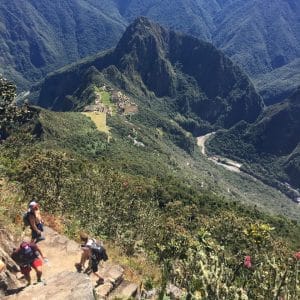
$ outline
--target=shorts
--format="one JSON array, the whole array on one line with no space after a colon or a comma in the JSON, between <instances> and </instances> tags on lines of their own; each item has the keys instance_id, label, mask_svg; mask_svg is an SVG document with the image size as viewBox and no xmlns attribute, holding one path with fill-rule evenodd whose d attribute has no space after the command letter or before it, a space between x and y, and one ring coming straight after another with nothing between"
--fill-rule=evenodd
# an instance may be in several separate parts
<instances>
[{"instance_id":1,"label":"shorts","mask_svg":"<svg viewBox=\"0 0 300 300\"><path fill-rule=\"evenodd\" d=\"M29 274L32 268L30 267L36 268L42 266L42 260L38 258L36 258L32 263L27 265L21 266L20 265L21 272L22 274L27 275Z\"/></svg>"},{"instance_id":2,"label":"shorts","mask_svg":"<svg viewBox=\"0 0 300 300\"><path fill-rule=\"evenodd\" d=\"M35 231L32 229L32 238L33 240L36 239L42 235L40 234L39 234ZM40 223L38 225L37 223L37 228L41 231L43 231L43 225L44 224Z\"/></svg>"},{"instance_id":3,"label":"shorts","mask_svg":"<svg viewBox=\"0 0 300 300\"><path fill-rule=\"evenodd\" d=\"M91 259L91 268L94 273L96 273L98 270L99 260L92 258Z\"/></svg>"}]
</instances>

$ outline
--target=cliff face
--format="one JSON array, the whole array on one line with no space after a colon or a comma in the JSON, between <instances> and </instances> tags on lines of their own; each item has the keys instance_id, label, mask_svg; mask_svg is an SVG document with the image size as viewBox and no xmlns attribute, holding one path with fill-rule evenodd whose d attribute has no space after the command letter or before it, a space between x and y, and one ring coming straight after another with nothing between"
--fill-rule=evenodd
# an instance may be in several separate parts
<instances>
[{"instance_id":1,"label":"cliff face","mask_svg":"<svg viewBox=\"0 0 300 300\"><path fill-rule=\"evenodd\" d=\"M274 179L278 180L284 184L278 186L285 188L287 183L299 189L300 185L299 174L300 176L300 122L299 118L300 112L300 87L294 93L283 102L270 106L262 113L257 121L252 124L241 123L227 131L218 132L211 143L213 150L223 155L229 155L233 158L238 160L245 161L251 165L250 171L256 170L257 173L265 179L267 174L270 182L275 182ZM291 197L295 197L293 192Z\"/></svg>"},{"instance_id":2,"label":"cliff face","mask_svg":"<svg viewBox=\"0 0 300 300\"><path fill-rule=\"evenodd\" d=\"M5 268L0 274L0 298L4 297L7 294L22 290L22 288L25 284L25 281L18 279L17 275L18 267L15 262L11 259L10 255L12 252L12 250L15 246L15 241L12 235L10 235L7 231L2 229L0 232L0 257L1 261L5 264Z\"/></svg>"},{"instance_id":3,"label":"cliff face","mask_svg":"<svg viewBox=\"0 0 300 300\"><path fill-rule=\"evenodd\" d=\"M300 88L298 88L287 100L269 107L260 118L252 127L249 131L249 135L254 142L255 148L260 152L269 153L275 155L287 155L294 151L300 140Z\"/></svg>"}]
</instances>

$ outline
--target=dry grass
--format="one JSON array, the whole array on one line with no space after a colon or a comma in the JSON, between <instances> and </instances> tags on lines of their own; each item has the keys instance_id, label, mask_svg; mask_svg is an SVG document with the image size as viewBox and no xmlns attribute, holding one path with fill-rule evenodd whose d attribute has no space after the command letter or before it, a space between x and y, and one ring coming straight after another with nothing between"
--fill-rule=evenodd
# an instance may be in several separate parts
<instances>
[{"instance_id":1,"label":"dry grass","mask_svg":"<svg viewBox=\"0 0 300 300\"><path fill-rule=\"evenodd\" d=\"M4 226L4 228L13 234L17 236L21 236L23 228L22 211L23 207L21 204L21 200L23 196L17 184L10 183L4 178L0 178L0 227Z\"/></svg>"},{"instance_id":2,"label":"dry grass","mask_svg":"<svg viewBox=\"0 0 300 300\"><path fill-rule=\"evenodd\" d=\"M82 112L82 114L83 114L91 119L95 124L97 128L100 132L104 132L108 134L109 133L109 129L107 125L106 124L106 113L98 112Z\"/></svg>"},{"instance_id":3,"label":"dry grass","mask_svg":"<svg viewBox=\"0 0 300 300\"><path fill-rule=\"evenodd\" d=\"M141 284L145 278L151 278L154 283L160 282L160 275L161 273L159 267L153 263L143 255L141 254L137 256L132 256L130 257L125 255L121 249L116 246L113 242L106 241L105 245L110 260L121 265L125 271L125 278L130 281L139 284Z\"/></svg>"}]
</instances>

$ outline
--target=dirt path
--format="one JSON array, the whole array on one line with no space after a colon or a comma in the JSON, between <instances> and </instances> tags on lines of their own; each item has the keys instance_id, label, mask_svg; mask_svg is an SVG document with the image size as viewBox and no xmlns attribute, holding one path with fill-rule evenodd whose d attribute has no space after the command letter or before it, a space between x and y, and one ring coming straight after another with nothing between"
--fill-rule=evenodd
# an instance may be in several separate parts
<instances>
[{"instance_id":1,"label":"dirt path","mask_svg":"<svg viewBox=\"0 0 300 300\"><path fill-rule=\"evenodd\" d=\"M124 279L124 270L120 265L107 261L99 266L99 274L104 280L102 285L97 284L98 277L92 274L89 276L84 273L77 273L74 264L79 261L81 253L80 245L64 236L59 234L50 228L46 227L45 232L46 240L39 243L39 246L44 256L48 258L48 262L43 264L43 276L42 274L43 283L36 284L36 276L34 271L31 272L33 284L19 292L5 298L9 300L45 300L49 299L60 300L70 299L75 300L92 300L97 299L101 300L116 299L133 299L138 293L138 284L128 281Z\"/></svg>"},{"instance_id":2,"label":"dirt path","mask_svg":"<svg viewBox=\"0 0 300 300\"><path fill-rule=\"evenodd\" d=\"M81 252L79 244L60 235L52 229L45 227L45 234L46 240L41 242L38 244L42 251L44 256L48 258L48 263L43 263L43 278L46 280L54 275L62 272L67 271L75 272L76 270L74 264L79 261ZM35 280L35 272L32 271L33 283Z\"/></svg>"}]
</instances>

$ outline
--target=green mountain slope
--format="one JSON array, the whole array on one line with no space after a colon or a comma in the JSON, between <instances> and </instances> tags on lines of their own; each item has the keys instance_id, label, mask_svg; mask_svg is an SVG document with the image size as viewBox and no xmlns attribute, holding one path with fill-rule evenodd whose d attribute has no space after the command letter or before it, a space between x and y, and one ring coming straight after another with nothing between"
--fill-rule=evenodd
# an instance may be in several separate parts
<instances>
[{"instance_id":1,"label":"green mountain slope","mask_svg":"<svg viewBox=\"0 0 300 300\"><path fill-rule=\"evenodd\" d=\"M294 217L299 213L292 202L279 192L242 174L234 174L202 159L196 146L194 137L229 124L222 120L227 120L234 124L246 116L252 104L261 109L261 102L250 83L237 67L233 66L231 62L211 45L187 36L168 31L144 18L140 18L129 27L116 48L109 52L103 53L61 70L47 77L41 87L38 105L60 111L81 110L95 102L95 90L99 90L104 85L129 96L138 106L138 113L129 116L125 119L134 125L134 129L120 119L108 117L108 124L120 138L128 143L132 143L133 132L140 128L137 140L148 147L133 150L115 151L124 147L120 144L108 152L116 161L123 162L126 172L150 176L148 172L161 176L172 171L163 161L180 170L180 174L192 181L192 185L200 185L203 178L198 171L203 170L205 179L203 182L204 186L214 186L220 193L247 202L253 203L269 211L281 212ZM202 58L206 62L214 63L216 72L204 77L198 76L198 71L203 63ZM213 100L217 96L212 92L219 92L224 98L218 114L209 116L209 112L218 112L219 102ZM226 89L228 95L236 95L236 103L227 102ZM234 119L235 114L231 114L235 109L239 110L239 119ZM203 79L211 83L211 91L208 84L202 89ZM90 146L94 155L100 151ZM180 154L173 150L174 145L180 149ZM228 79L224 83L214 78ZM84 137L81 146L88 144ZM190 67L189 57L195 63ZM148 58L149 64L145 62L144 56ZM223 110L224 105L228 108L227 112ZM191 48L195 50L197 61ZM63 140L62 144L71 144ZM248 90L243 90L245 83ZM145 162L144 157L150 158ZM229 78L236 81L232 83ZM197 96L200 101L196 102ZM163 152L167 155L158 154Z\"/></svg>"},{"instance_id":2,"label":"green mountain slope","mask_svg":"<svg viewBox=\"0 0 300 300\"><path fill-rule=\"evenodd\" d=\"M294 298L298 298L297 257L295 253L299 248L299 227L296 221L260 212L260 208L270 210L274 204L273 214L279 211L295 219L299 219L299 211L278 192L239 174L234 175L205 158L197 151L190 155L175 144L179 126L150 109L145 116L145 108L133 115L116 114L109 117L110 138L98 131L92 121L80 112L54 112L35 108L36 113L22 124L9 124L9 135L0 143L0 168L1 188L6 189L8 180L14 182L14 195L6 193L1 198L0 222L5 224L16 223L21 204L25 206L33 196L38 199L44 212L48 212L50 220L61 220L70 235L85 230L94 235L121 248L132 268L147 276L144 282L156 287L165 295L165 284L175 279L178 287L187 291L192 298L203 294L208 299L215 299L220 296L229 299L239 296L241 291L251 299L271 299L274 293ZM155 265L160 273L156 282L144 270L144 264ZM147 125L143 120L142 115L148 118ZM239 201L247 201L248 205L241 205ZM7 115L15 114L11 109Z\"/></svg>"},{"instance_id":3,"label":"green mountain slope","mask_svg":"<svg viewBox=\"0 0 300 300\"><path fill-rule=\"evenodd\" d=\"M169 31L149 21L145 18L139 18L127 29L117 46L113 51L101 54L65 69L59 71L47 77L41 87L37 104L43 107L59 110L79 109L89 101L86 96L92 85L101 85L107 82L133 95L141 105L151 106L169 116L180 113L183 117L182 122L183 127L197 135L201 131L207 131L210 125L215 125L229 127L241 120L254 121L262 109L262 101L247 76L224 55L210 44L201 41L189 36Z\"/></svg>"},{"instance_id":4,"label":"green mountain slope","mask_svg":"<svg viewBox=\"0 0 300 300\"><path fill-rule=\"evenodd\" d=\"M271 184L276 185L291 195L291 197L298 197L299 193L289 190L287 183L299 189L300 185L299 176L299 161L300 123L299 119L300 109L300 88L286 100L278 104L268 107L257 121L253 125L245 124L240 124L228 131L217 133L216 137L210 142L210 148L212 151L226 155L244 162L248 163L247 170L256 173L262 178L269 181Z\"/></svg>"},{"instance_id":5,"label":"green mountain slope","mask_svg":"<svg viewBox=\"0 0 300 300\"><path fill-rule=\"evenodd\" d=\"M300 74L298 70L300 69L300 59L298 58L292 62L269 73L261 75L256 78L254 82L256 87L260 94L263 98L266 105L279 102L282 100L287 98L297 87L300 83Z\"/></svg>"},{"instance_id":6,"label":"green mountain slope","mask_svg":"<svg viewBox=\"0 0 300 300\"><path fill-rule=\"evenodd\" d=\"M1 55L0 68L0 72L9 77L17 80L20 88L28 87L33 82L40 80L48 72L97 51L111 47L119 37L125 26L117 11L108 3L99 3L99 1L89 0L78 0L80 1L67 0L63 2L55 0L50 2L48 1L11 1L5 0L0 2L0 51Z\"/></svg>"}]
</instances>

